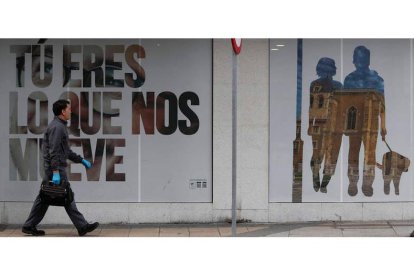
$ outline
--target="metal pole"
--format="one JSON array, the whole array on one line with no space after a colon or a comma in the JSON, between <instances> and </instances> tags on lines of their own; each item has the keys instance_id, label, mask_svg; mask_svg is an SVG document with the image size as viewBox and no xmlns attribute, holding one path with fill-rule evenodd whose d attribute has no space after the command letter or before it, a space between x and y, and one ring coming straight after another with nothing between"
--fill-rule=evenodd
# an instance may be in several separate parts
<instances>
[{"instance_id":1,"label":"metal pole","mask_svg":"<svg viewBox=\"0 0 414 276\"><path fill-rule=\"evenodd\" d=\"M293 142L293 154L294 158L293 165L293 177L292 198L292 202L302 202L302 182L303 160L303 141L301 138L302 97L302 70L303 48L303 40L298 38L297 43L297 76L296 107L296 138Z\"/></svg>"},{"instance_id":2,"label":"metal pole","mask_svg":"<svg viewBox=\"0 0 414 276\"><path fill-rule=\"evenodd\" d=\"M237 56L233 51L233 63L232 61L233 66L232 86L232 236L235 237L236 235L236 193L237 161Z\"/></svg>"}]
</instances>

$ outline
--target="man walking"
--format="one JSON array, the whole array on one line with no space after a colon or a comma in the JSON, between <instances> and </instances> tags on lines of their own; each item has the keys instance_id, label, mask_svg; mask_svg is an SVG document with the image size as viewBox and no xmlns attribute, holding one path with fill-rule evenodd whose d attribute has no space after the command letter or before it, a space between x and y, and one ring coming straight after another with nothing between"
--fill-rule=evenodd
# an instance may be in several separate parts
<instances>
[{"instance_id":1,"label":"man walking","mask_svg":"<svg viewBox=\"0 0 414 276\"><path fill-rule=\"evenodd\" d=\"M76 163L82 163L88 170L91 166L91 163L73 152L69 146L69 140L67 128L67 122L71 117L71 109L70 102L66 100L58 100L53 105L53 112L55 116L53 120L48 126L44 135L43 143L42 147L44 162L45 177L52 180L53 184L59 185L62 180L68 181L66 174L67 160L68 159ZM21 232L35 236L44 236L45 232L36 228L43 218L49 206L41 202L40 195L38 195L35 200L29 216L24 224ZM78 210L76 206L75 199L70 204L65 206L66 212L78 231L79 236L84 236L85 234L94 230L99 226L98 222L90 224L86 221L84 217Z\"/></svg>"}]
</instances>

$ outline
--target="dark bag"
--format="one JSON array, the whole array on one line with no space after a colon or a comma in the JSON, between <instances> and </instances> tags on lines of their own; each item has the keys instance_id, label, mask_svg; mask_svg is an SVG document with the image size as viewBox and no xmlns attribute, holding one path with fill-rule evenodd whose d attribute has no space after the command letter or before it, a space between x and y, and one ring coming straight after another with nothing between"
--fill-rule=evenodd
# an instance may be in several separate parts
<instances>
[{"instance_id":1,"label":"dark bag","mask_svg":"<svg viewBox=\"0 0 414 276\"><path fill-rule=\"evenodd\" d=\"M67 206L72 202L74 198L74 194L72 190L68 181L62 180L59 185L54 185L51 181L43 180L41 184L40 193L40 198L42 203L54 206Z\"/></svg>"}]
</instances>

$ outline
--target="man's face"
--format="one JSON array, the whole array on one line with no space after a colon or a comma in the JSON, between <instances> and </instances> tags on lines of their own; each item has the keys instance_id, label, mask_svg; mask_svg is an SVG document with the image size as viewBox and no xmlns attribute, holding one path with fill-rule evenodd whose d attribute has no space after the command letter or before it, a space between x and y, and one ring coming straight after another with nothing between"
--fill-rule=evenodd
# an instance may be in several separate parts
<instances>
[{"instance_id":1,"label":"man's face","mask_svg":"<svg viewBox=\"0 0 414 276\"><path fill-rule=\"evenodd\" d=\"M66 108L62 110L62 115L63 117L66 121L71 119L71 113L72 113L70 104L68 104Z\"/></svg>"},{"instance_id":2,"label":"man's face","mask_svg":"<svg viewBox=\"0 0 414 276\"><path fill-rule=\"evenodd\" d=\"M357 69L358 68L364 68L369 66L370 64L370 57L369 52L360 50L355 52L353 58L353 62Z\"/></svg>"}]
</instances>

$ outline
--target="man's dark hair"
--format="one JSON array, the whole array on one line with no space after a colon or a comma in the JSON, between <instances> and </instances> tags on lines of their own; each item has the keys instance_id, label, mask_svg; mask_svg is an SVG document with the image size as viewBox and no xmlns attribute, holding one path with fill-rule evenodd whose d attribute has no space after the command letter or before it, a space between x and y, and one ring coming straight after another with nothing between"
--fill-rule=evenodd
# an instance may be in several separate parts
<instances>
[{"instance_id":1,"label":"man's dark hair","mask_svg":"<svg viewBox=\"0 0 414 276\"><path fill-rule=\"evenodd\" d=\"M62 112L62 110L66 109L66 108L70 103L69 101L61 99L61 100L56 101L53 105L53 112L55 116L59 116Z\"/></svg>"}]
</instances>

